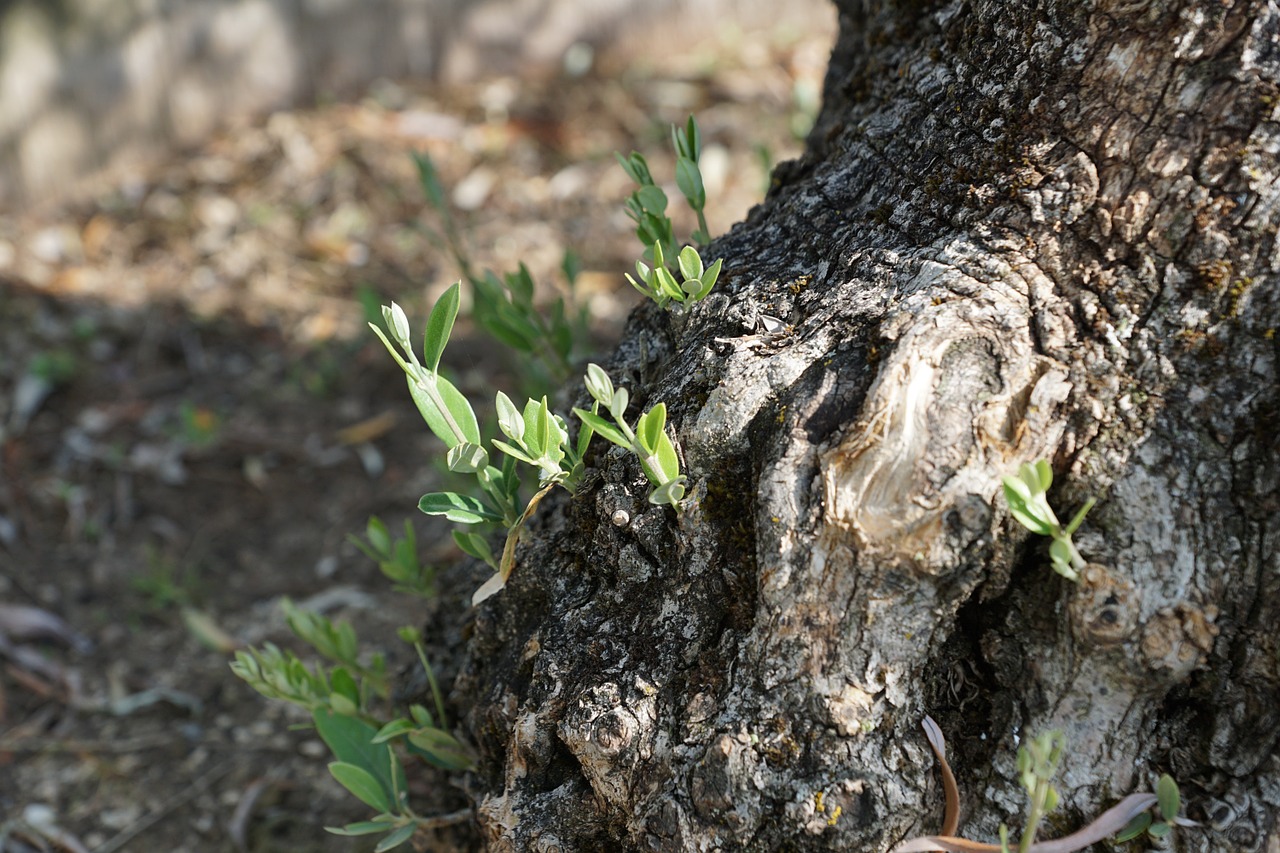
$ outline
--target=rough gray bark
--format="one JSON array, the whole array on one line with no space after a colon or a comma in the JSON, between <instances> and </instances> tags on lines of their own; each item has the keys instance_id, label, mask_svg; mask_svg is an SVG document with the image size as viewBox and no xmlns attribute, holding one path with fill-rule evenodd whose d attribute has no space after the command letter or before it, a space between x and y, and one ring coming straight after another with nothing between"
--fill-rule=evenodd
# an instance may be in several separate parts
<instances>
[{"instance_id":1,"label":"rough gray bark","mask_svg":"<svg viewBox=\"0 0 1280 853\"><path fill-rule=\"evenodd\" d=\"M490 850L886 850L906 836L937 830L942 799L919 719L931 713L948 735L965 801L965 835L992 840L1000 820L1019 826L1024 804L1012 762L1018 736L1061 727L1071 743L1058 781L1063 800L1046 833L1060 836L1165 770L1181 781L1190 812L1213 829L1182 832L1173 845L1183 851L1280 851L1280 634L1280 411L1276 365L1280 109L1280 10L1264 0L1197 2L844 2L821 115L805 158L782 169L770 198L712 248L727 266L718 292L683 318L642 308L609 367L640 408L665 400L691 482L684 513L648 507L638 467L599 443L595 484L541 508L507 590L479 610L458 692L486 771L480 821ZM1050 501L1066 516L1092 494L1100 500L1075 542L1092 564L1078 587L1050 572L1044 541L1033 541L1007 516L998 478L1035 457L1050 458L1059 477ZM761 313L784 319L784 332L761 333Z\"/></svg>"}]
</instances>

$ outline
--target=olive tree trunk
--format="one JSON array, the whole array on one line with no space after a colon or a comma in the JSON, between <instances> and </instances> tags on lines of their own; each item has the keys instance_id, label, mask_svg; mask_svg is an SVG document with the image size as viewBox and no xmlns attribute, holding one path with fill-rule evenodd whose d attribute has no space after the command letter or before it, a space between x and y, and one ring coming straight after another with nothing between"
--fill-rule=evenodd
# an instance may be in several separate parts
<instances>
[{"instance_id":1,"label":"olive tree trunk","mask_svg":"<svg viewBox=\"0 0 1280 853\"><path fill-rule=\"evenodd\" d=\"M589 485L539 508L508 589L479 609L456 693L482 756L481 830L491 851L887 850L908 836L939 831L943 795L920 721L930 713L948 736L970 837L991 841L1001 820L1020 828L1025 804L1013 762L1020 737L1061 728L1070 743L1056 784L1063 798L1044 835L1064 835L1165 771L1181 782L1189 813L1209 828L1179 831L1172 844L1179 851L1280 851L1280 402L1276 364L1280 122L1280 9L1268 0L958 0L949 4L844 0L820 118L803 159L780 168L768 200L710 249L726 263L718 291L684 315L640 308L608 368L641 410L664 400L691 486L683 512L651 506L635 461L597 441ZM999 477L1042 457L1058 475L1049 499L1064 520L1091 496L1099 502L1074 540L1090 564L1078 585L1052 572L1046 546L1010 519Z\"/></svg>"}]
</instances>

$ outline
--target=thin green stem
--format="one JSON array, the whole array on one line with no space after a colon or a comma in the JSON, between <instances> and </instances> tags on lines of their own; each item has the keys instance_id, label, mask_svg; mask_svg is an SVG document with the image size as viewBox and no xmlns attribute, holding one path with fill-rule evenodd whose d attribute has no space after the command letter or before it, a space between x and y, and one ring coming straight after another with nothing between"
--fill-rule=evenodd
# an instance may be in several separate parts
<instances>
[{"instance_id":1,"label":"thin green stem","mask_svg":"<svg viewBox=\"0 0 1280 853\"><path fill-rule=\"evenodd\" d=\"M448 727L442 694L427 657L424 645L419 641L413 644L426 674L436 708L439 728L447 731Z\"/></svg>"},{"instance_id":2,"label":"thin green stem","mask_svg":"<svg viewBox=\"0 0 1280 853\"><path fill-rule=\"evenodd\" d=\"M702 207L695 210L697 216L700 234L709 239L709 230ZM706 243L702 241L702 245L706 245Z\"/></svg>"},{"instance_id":3,"label":"thin green stem","mask_svg":"<svg viewBox=\"0 0 1280 853\"><path fill-rule=\"evenodd\" d=\"M1036 783L1035 791L1033 796L1025 830L1019 841L1018 853L1029 853L1037 833L1039 825L1044 815L1044 808L1048 798L1049 784L1048 780L1038 779Z\"/></svg>"}]
</instances>

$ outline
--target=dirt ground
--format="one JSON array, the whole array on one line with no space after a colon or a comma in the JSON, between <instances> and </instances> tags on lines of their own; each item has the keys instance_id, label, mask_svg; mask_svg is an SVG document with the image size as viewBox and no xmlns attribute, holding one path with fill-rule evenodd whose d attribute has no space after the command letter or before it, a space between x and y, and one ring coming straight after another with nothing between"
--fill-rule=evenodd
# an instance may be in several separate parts
<instances>
[{"instance_id":1,"label":"dirt ground","mask_svg":"<svg viewBox=\"0 0 1280 853\"><path fill-rule=\"evenodd\" d=\"M522 260L549 290L565 246L577 249L586 270L581 282L599 347L608 347L637 297L621 278L639 252L620 205L631 187L611 152L640 149L661 181L672 181L667 126L695 111L702 127L711 231L724 231L764 195L768 164L794 156L816 100L835 22L825 17L808 30L725 33L677 56L609 55L585 75L491 79L449 88L383 82L358 101L276 114L172 160L96 181L78 201L0 215L0 851L363 850L374 845L322 831L369 814L325 772L326 751L299 711L261 698L227 670L233 648L269 641L295 649L278 609L283 596L355 624L365 644L407 667L413 652L394 637L397 626L427 623L438 646L459 645L467 596L485 575L460 561L445 528L415 511L418 497L439 483L438 453L389 358L363 324L368 304L397 299L417 322L458 271L422 232L426 213L409 153L426 149L440 167L479 265L507 271ZM423 559L440 567L445 594L429 603L395 593L375 565L346 541L375 513L395 529L412 519ZM494 388L516 392L510 361L463 321L444 360L471 399L489 402ZM415 768L411 785L418 814L447 814L470 806L467 776ZM466 822L414 840L420 850L472 850L475 837Z\"/></svg>"}]
</instances>

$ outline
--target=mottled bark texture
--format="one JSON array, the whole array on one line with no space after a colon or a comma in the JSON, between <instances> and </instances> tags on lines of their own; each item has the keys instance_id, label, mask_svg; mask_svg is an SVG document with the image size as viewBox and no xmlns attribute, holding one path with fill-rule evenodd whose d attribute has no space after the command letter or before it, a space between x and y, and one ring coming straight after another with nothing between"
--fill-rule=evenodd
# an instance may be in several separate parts
<instances>
[{"instance_id":1,"label":"mottled bark texture","mask_svg":"<svg viewBox=\"0 0 1280 853\"><path fill-rule=\"evenodd\" d=\"M822 113L804 158L781 169L768 200L712 247L726 262L719 290L684 317L642 307L609 368L633 393L633 412L665 400L692 490L683 513L651 507L636 463L597 441L592 482L576 497L547 501L535 519L510 586L479 610L456 695L483 756L482 830L492 851L886 850L905 836L937 830L942 794L919 720L932 713L950 740L970 836L991 840L1001 819L1019 825L1024 803L1013 766L1018 736L1061 727L1071 744L1058 780L1063 801L1046 834L1061 835L1167 770L1210 831L1183 831L1173 845L1182 851L1280 851L1280 694L1280 407L1276 371L1280 118L1280 10L1265 0L1147 2L970 0L945 4L845 0ZM1100 501L1075 541L1091 564L1079 586L1051 573L1045 540L1033 540L1008 517L998 478L1037 456L1050 459L1058 477L1050 499L1065 518L1090 495ZM757 321L767 313L787 324L770 334Z\"/></svg>"}]
</instances>

